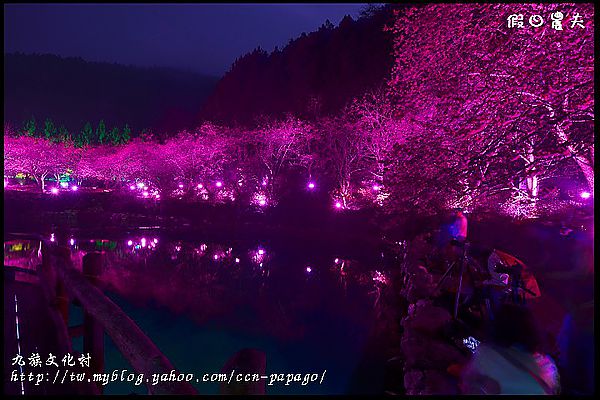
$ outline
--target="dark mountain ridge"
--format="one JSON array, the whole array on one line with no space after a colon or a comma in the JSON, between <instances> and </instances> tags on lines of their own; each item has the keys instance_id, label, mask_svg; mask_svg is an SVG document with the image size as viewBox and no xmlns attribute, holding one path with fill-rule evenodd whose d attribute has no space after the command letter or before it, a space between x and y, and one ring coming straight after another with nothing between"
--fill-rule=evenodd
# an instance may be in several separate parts
<instances>
[{"instance_id":1,"label":"dark mountain ridge","mask_svg":"<svg viewBox=\"0 0 600 400\"><path fill-rule=\"evenodd\" d=\"M25 120L35 117L38 127L42 126L44 120L49 117L58 125L63 125L71 131L78 132L88 120L94 126L102 118L109 127L129 124L135 132L146 128L158 132L173 131L197 125L199 109L216 84L218 78L172 69L154 67L150 68L86 61L80 58L64 58L54 55L12 53L4 55L4 121L20 127Z\"/></svg>"},{"instance_id":2,"label":"dark mountain ridge","mask_svg":"<svg viewBox=\"0 0 600 400\"><path fill-rule=\"evenodd\" d=\"M357 21L346 15L336 28L328 21L316 31L291 40L286 47L269 53L259 48L237 59L230 69L220 81L202 109L201 114L203 118L220 122L232 122L249 123L262 114L277 116L290 112L308 118L312 118L337 112L354 96L382 83L389 74L392 63L392 37L384 28L392 23L395 6L387 5L380 8L369 8Z\"/></svg>"}]
</instances>

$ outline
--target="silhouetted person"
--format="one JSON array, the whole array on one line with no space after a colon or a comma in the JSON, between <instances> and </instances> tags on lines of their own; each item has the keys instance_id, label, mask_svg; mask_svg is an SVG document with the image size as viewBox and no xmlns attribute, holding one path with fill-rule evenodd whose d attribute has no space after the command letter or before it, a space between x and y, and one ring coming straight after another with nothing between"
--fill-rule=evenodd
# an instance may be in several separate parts
<instances>
[{"instance_id":1,"label":"silhouetted person","mask_svg":"<svg viewBox=\"0 0 600 400\"><path fill-rule=\"evenodd\" d=\"M456 209L454 216L453 222L450 224L449 228L452 239L460 243L464 243L466 241L467 235L468 222L466 217L461 209Z\"/></svg>"}]
</instances>

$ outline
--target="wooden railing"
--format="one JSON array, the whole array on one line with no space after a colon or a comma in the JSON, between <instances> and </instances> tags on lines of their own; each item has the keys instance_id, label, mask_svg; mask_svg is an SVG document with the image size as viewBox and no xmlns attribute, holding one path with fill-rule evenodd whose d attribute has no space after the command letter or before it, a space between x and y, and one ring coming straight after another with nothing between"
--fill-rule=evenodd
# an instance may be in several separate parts
<instances>
[{"instance_id":1,"label":"wooden railing","mask_svg":"<svg viewBox=\"0 0 600 400\"><path fill-rule=\"evenodd\" d=\"M98 252L90 252L83 257L81 272L73 266L70 249L61 247L37 235L19 235L18 239L39 240L42 244L42 263L37 273L46 297L57 310L62 319L64 329L60 334L70 342L70 337L83 336L83 351L91 356L91 373L104 373L104 331L110 337L117 348L136 373L143 374L148 380L146 384L149 394L198 394L196 389L188 382L160 381L153 385L152 374L168 374L176 369L151 340L123 310L113 302L96 286L102 273L103 255ZM232 369L265 374L266 360L264 353L256 350L244 349L232 356L221 372L228 372ZM265 394L265 383L262 381L252 385L242 385L234 383L228 387L222 385L220 393L253 394ZM69 306L72 302L81 306L84 313L83 325L69 327ZM96 388L98 393L102 393L102 386L100 382Z\"/></svg>"},{"instance_id":2,"label":"wooden railing","mask_svg":"<svg viewBox=\"0 0 600 400\"><path fill-rule=\"evenodd\" d=\"M69 298L77 300L84 311L84 352L90 352L92 360L97 360L91 366L95 373L103 371L103 331L107 333L115 345L134 370L148 378L155 374L167 374L176 369L158 348L130 318L98 288L94 284L100 274L102 262L102 254L96 252L88 254L83 258L83 275L73 267L69 249L57 247L44 240L42 247L42 260L43 269L49 266L57 273L56 290L59 305L68 327L68 310ZM196 389L188 382L160 381L153 385L150 378L147 386L149 394L197 394Z\"/></svg>"}]
</instances>

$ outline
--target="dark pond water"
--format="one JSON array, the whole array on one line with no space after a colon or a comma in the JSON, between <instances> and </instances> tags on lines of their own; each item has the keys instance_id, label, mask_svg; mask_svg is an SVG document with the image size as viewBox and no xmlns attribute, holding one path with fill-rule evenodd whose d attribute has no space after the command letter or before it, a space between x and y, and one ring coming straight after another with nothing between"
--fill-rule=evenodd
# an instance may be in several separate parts
<instances>
[{"instance_id":1,"label":"dark pond water","mask_svg":"<svg viewBox=\"0 0 600 400\"><path fill-rule=\"evenodd\" d=\"M213 242L208 239L180 241L161 237L161 232L144 231L114 239L80 239L62 234L61 240L72 247L76 265L84 253L93 249L105 252L105 266L102 278L103 287L108 296L128 314L166 355L179 371L200 376L206 373L218 373L230 357L243 348L256 348L266 353L268 373L326 373L322 384L276 384L267 387L267 394L319 394L382 393L385 355L373 349L381 348L383 344L372 345L378 340L376 332L378 296L388 277L383 256L374 249L342 249L322 243L312 245L304 241L300 243L278 238L272 247L268 241L227 241ZM132 369L115 348L110 339L106 337L106 371ZM123 383L111 383L105 387L105 394L146 393L146 387ZM195 385L200 393L218 393L218 384L200 383ZM80 309L72 305L72 325L82 319ZM76 350L82 346L80 341L75 343Z\"/></svg>"}]
</instances>

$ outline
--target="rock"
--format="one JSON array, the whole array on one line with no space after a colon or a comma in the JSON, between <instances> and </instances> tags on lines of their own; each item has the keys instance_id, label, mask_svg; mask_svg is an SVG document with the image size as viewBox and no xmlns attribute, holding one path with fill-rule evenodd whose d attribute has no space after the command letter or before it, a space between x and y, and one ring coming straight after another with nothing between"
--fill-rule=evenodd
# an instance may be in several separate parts
<instances>
[{"instance_id":1,"label":"rock","mask_svg":"<svg viewBox=\"0 0 600 400\"><path fill-rule=\"evenodd\" d=\"M402 322L405 329L409 329L417 331L430 336L434 335L442 329L451 319L451 315L446 309L429 304L422 307L419 307L413 315L403 320Z\"/></svg>"},{"instance_id":2,"label":"rock","mask_svg":"<svg viewBox=\"0 0 600 400\"><path fill-rule=\"evenodd\" d=\"M405 334L401 342L401 347L405 360L405 364L407 368L422 368L446 370L448 366L454 363L462 364L468 359L455 347L437 340L432 340L421 336L415 332L408 330Z\"/></svg>"},{"instance_id":3,"label":"rock","mask_svg":"<svg viewBox=\"0 0 600 400\"><path fill-rule=\"evenodd\" d=\"M425 388L418 394L425 395L455 395L459 394L458 381L445 372L434 370L425 370L422 384Z\"/></svg>"},{"instance_id":4,"label":"rock","mask_svg":"<svg viewBox=\"0 0 600 400\"><path fill-rule=\"evenodd\" d=\"M412 302L418 301L420 299L429 297L433 294L434 288L429 286L410 286L406 293L406 297L407 301Z\"/></svg>"},{"instance_id":5,"label":"rock","mask_svg":"<svg viewBox=\"0 0 600 400\"><path fill-rule=\"evenodd\" d=\"M423 372L419 370L405 370L404 377L404 387L407 395L411 395L419 393L424 388L423 384L424 376Z\"/></svg>"}]
</instances>

